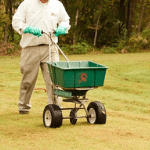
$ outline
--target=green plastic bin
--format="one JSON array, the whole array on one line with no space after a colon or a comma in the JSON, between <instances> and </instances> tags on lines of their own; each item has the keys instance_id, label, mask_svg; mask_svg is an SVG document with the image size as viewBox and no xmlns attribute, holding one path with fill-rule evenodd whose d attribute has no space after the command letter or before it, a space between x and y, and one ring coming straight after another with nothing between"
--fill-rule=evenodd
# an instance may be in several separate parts
<instances>
[{"instance_id":1,"label":"green plastic bin","mask_svg":"<svg viewBox=\"0 0 150 150\"><path fill-rule=\"evenodd\" d=\"M71 61L67 62L65 61L62 61L58 62L53 62L52 64L48 62L47 62L51 78L53 83L63 88L83 88L94 87L103 86L106 72L107 67L96 63L91 61Z\"/></svg>"}]
</instances>

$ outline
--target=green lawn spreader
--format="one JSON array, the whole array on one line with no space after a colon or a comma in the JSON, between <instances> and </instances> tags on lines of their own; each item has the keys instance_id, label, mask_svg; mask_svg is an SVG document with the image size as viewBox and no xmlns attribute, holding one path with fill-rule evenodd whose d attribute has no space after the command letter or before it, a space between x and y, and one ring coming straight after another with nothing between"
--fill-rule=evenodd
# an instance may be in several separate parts
<instances>
[{"instance_id":1,"label":"green lawn spreader","mask_svg":"<svg viewBox=\"0 0 150 150\"><path fill-rule=\"evenodd\" d=\"M105 124L106 122L106 110L104 106L100 101L96 101L90 102L87 108L86 109L85 102L88 102L88 98L86 96L87 91L91 90L100 86L103 86L107 67L104 66L91 61L69 61L68 59L62 51L57 44L52 41L54 45L55 44L66 59L68 61L50 62L52 61L47 62L48 67L49 69L50 75L53 85L53 90L55 97L54 95L55 98L59 97L63 98L62 102L69 102L74 103L74 107L72 108L62 108L59 106L55 104L48 104L45 108L43 112L43 122L45 127L49 127L54 128L60 127L62 124L63 119L70 119L70 123L72 124L76 124L78 118L87 118L87 121L92 124ZM85 115L80 116L78 115L78 111L82 109L86 110L85 111ZM65 117L62 112L65 110L70 110L70 112L69 116Z\"/></svg>"}]
</instances>

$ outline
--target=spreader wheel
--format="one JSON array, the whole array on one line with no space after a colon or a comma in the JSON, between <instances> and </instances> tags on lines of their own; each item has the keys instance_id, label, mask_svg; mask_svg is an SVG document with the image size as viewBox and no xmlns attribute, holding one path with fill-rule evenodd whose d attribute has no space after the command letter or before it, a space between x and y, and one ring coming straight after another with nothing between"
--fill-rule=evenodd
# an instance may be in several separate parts
<instances>
[{"instance_id":1,"label":"spreader wheel","mask_svg":"<svg viewBox=\"0 0 150 150\"><path fill-rule=\"evenodd\" d=\"M70 112L70 123L72 124L76 124L77 120L77 114L76 110L72 109Z\"/></svg>"},{"instance_id":2,"label":"spreader wheel","mask_svg":"<svg viewBox=\"0 0 150 150\"><path fill-rule=\"evenodd\" d=\"M43 112L43 122L45 127L56 128L61 126L62 124L62 112L59 106L55 104L50 104L46 106Z\"/></svg>"},{"instance_id":3,"label":"spreader wheel","mask_svg":"<svg viewBox=\"0 0 150 150\"><path fill-rule=\"evenodd\" d=\"M93 101L95 102L91 102L88 106L87 109L89 113L89 117L87 119L88 122L92 124L105 124L106 122L106 110L104 106L101 102L97 101Z\"/></svg>"}]
</instances>

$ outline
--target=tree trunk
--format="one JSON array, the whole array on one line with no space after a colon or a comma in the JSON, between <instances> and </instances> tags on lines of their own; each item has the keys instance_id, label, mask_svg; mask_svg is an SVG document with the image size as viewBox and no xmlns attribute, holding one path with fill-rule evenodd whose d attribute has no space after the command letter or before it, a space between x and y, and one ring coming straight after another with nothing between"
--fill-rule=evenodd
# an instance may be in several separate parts
<instances>
[{"instance_id":1,"label":"tree trunk","mask_svg":"<svg viewBox=\"0 0 150 150\"><path fill-rule=\"evenodd\" d=\"M94 42L94 46L96 46L97 35L99 22L100 20L102 9L102 0L100 2L99 10L99 14L97 20L95 32Z\"/></svg>"},{"instance_id":2,"label":"tree trunk","mask_svg":"<svg viewBox=\"0 0 150 150\"><path fill-rule=\"evenodd\" d=\"M3 42L6 43L7 43L7 36L8 28L8 24L6 22L4 32L4 38Z\"/></svg>"},{"instance_id":3,"label":"tree trunk","mask_svg":"<svg viewBox=\"0 0 150 150\"><path fill-rule=\"evenodd\" d=\"M78 8L76 12L75 23L75 29L73 35L73 45L77 44L76 43L76 31L78 20L79 10Z\"/></svg>"},{"instance_id":4,"label":"tree trunk","mask_svg":"<svg viewBox=\"0 0 150 150\"><path fill-rule=\"evenodd\" d=\"M127 29L128 39L130 37L132 30L135 25L135 15L134 14L135 10L136 0L128 0L128 4L127 17Z\"/></svg>"},{"instance_id":5,"label":"tree trunk","mask_svg":"<svg viewBox=\"0 0 150 150\"><path fill-rule=\"evenodd\" d=\"M10 0L9 9L9 19L12 20L13 12L13 8L12 3L13 5L13 0ZM14 31L11 24L10 24L9 28L11 39L12 43L14 40Z\"/></svg>"},{"instance_id":6,"label":"tree trunk","mask_svg":"<svg viewBox=\"0 0 150 150\"><path fill-rule=\"evenodd\" d=\"M120 0L119 14L119 20L123 22L125 21L125 12L126 14L125 7L125 3L124 5L125 1L126 0Z\"/></svg>"},{"instance_id":7,"label":"tree trunk","mask_svg":"<svg viewBox=\"0 0 150 150\"><path fill-rule=\"evenodd\" d=\"M142 0L142 6L140 7L142 7L140 15L139 22L138 26L137 33L140 33L142 21L144 10L144 8L145 0Z\"/></svg>"},{"instance_id":8,"label":"tree trunk","mask_svg":"<svg viewBox=\"0 0 150 150\"><path fill-rule=\"evenodd\" d=\"M120 0L119 14L119 19L121 23L118 30L119 30L119 34L121 35L122 28L124 25L126 21L126 13L125 0Z\"/></svg>"},{"instance_id":9,"label":"tree trunk","mask_svg":"<svg viewBox=\"0 0 150 150\"><path fill-rule=\"evenodd\" d=\"M7 39L8 27L8 23L5 24L4 33L4 38L3 42L6 43L7 43ZM8 16L9 3L9 0L7 0L5 6L5 11Z\"/></svg>"}]
</instances>

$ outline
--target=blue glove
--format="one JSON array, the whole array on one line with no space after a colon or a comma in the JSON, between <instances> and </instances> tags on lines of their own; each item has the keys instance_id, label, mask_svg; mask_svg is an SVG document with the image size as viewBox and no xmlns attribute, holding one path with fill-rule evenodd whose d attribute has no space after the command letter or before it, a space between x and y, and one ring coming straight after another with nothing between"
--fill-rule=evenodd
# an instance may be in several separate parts
<instances>
[{"instance_id":1,"label":"blue glove","mask_svg":"<svg viewBox=\"0 0 150 150\"><path fill-rule=\"evenodd\" d=\"M33 36L38 36L38 37L42 36L41 31L38 27L34 27L28 26L24 31L24 33L29 33L35 35Z\"/></svg>"},{"instance_id":2,"label":"blue glove","mask_svg":"<svg viewBox=\"0 0 150 150\"><path fill-rule=\"evenodd\" d=\"M66 27L65 27L61 25L60 24L56 30L55 35L55 36L59 37L57 36L62 35L66 34Z\"/></svg>"}]
</instances>

